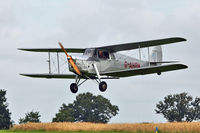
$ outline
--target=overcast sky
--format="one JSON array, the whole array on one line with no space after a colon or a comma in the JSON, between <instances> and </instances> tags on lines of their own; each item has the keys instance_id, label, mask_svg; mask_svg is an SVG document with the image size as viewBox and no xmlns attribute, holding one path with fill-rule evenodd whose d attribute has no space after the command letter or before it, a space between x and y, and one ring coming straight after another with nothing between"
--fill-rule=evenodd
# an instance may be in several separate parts
<instances>
[{"instance_id":1,"label":"overcast sky","mask_svg":"<svg viewBox=\"0 0 200 133\"><path fill-rule=\"evenodd\" d=\"M167 121L160 115L154 113L155 105L167 95L176 93L187 92L194 97L200 96L200 85L199 78L200 74L199 70L200 66L199 58L200 14L200 0L170 0L166 1L156 0L58 0L0 0L0 89L6 89L9 106L9 108L12 113L12 119L17 123L19 118L24 116L25 113L32 110L36 111L40 111L42 122L51 122L62 103L71 103L79 93L90 92L96 95L102 95L111 100L112 104L118 105L120 110L118 115L111 120L112 123L147 122L163 122ZM164 38L170 37L184 37L188 41L164 46L163 47L164 60L178 60L189 66L189 69L165 73L160 76L154 75L131 77L118 80L107 80L108 89L105 93L101 93L98 89L98 85L91 81L87 82L80 87L78 94L72 94L69 89L70 84L75 80L35 79L20 76L19 73L48 73L47 54L41 53L33 53L18 51L17 48L47 48L58 47L58 41L61 41L65 47L72 48L78 48L95 47L114 44L141 41ZM131 51L127 55L132 55Z\"/></svg>"}]
</instances>

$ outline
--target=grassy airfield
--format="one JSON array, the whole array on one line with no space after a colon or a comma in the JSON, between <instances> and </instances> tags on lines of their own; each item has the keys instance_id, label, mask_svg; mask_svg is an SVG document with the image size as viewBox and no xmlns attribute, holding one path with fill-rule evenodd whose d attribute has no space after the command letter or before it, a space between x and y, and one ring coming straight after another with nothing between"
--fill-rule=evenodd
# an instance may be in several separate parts
<instances>
[{"instance_id":1,"label":"grassy airfield","mask_svg":"<svg viewBox=\"0 0 200 133\"><path fill-rule=\"evenodd\" d=\"M46 131L4 131L6 130L2 131L0 129L0 133L157 133L155 132L56 132L48 131L50 132ZM169 133L167 132L157 132L160 133ZM189 133L191 132L186 132ZM181 131L180 133L182 133Z\"/></svg>"},{"instance_id":2,"label":"grassy airfield","mask_svg":"<svg viewBox=\"0 0 200 133\"><path fill-rule=\"evenodd\" d=\"M46 131L1 131L0 129L0 133L95 133L93 132L56 132L48 131L50 132ZM130 133L130 132L94 132L97 133ZM136 133L152 133L152 132L134 132ZM131 133L134 133L132 131ZM156 133L154 131L153 133ZM161 133L160 131L159 133ZM162 133L164 133L163 131Z\"/></svg>"},{"instance_id":3,"label":"grassy airfield","mask_svg":"<svg viewBox=\"0 0 200 133\"><path fill-rule=\"evenodd\" d=\"M107 124L87 123L73 123L66 122L62 123L30 123L18 125L14 125L10 130L6 131L0 131L0 133L60 133L64 132L71 133L81 133L79 132L85 133L89 133L93 132L98 133L131 133L129 132L136 133L155 133L156 131L156 126L158 129L158 133L200 133L200 122L191 122L171 123L144 123L124 124Z\"/></svg>"},{"instance_id":4,"label":"grassy airfield","mask_svg":"<svg viewBox=\"0 0 200 133\"><path fill-rule=\"evenodd\" d=\"M49 131L51 132L41 131L26 131L28 132L24 131L22 132L20 131L0 131L0 133L93 133L91 132L55 132ZM129 133L127 132L94 132L97 133ZM143 132L136 132L139 133L145 133Z\"/></svg>"}]
</instances>

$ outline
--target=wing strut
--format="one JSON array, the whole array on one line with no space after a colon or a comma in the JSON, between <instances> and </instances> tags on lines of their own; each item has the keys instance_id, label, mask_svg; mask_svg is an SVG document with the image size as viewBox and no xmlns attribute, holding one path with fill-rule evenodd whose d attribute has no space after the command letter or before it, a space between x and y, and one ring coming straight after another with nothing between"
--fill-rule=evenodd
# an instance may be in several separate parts
<instances>
[{"instance_id":1,"label":"wing strut","mask_svg":"<svg viewBox=\"0 0 200 133\"><path fill-rule=\"evenodd\" d=\"M58 74L60 74L60 68L59 57L59 53L57 51L57 60L58 70Z\"/></svg>"},{"instance_id":2,"label":"wing strut","mask_svg":"<svg viewBox=\"0 0 200 133\"><path fill-rule=\"evenodd\" d=\"M98 78L101 83L101 76L100 75L97 67L96 64L92 64L94 68Z\"/></svg>"},{"instance_id":3,"label":"wing strut","mask_svg":"<svg viewBox=\"0 0 200 133\"><path fill-rule=\"evenodd\" d=\"M148 46L147 50L148 48L148 56L149 66L150 68L150 51Z\"/></svg>"},{"instance_id":4,"label":"wing strut","mask_svg":"<svg viewBox=\"0 0 200 133\"><path fill-rule=\"evenodd\" d=\"M50 52L48 52L48 60L47 61L49 65L49 74L51 74L51 61Z\"/></svg>"},{"instance_id":5,"label":"wing strut","mask_svg":"<svg viewBox=\"0 0 200 133\"><path fill-rule=\"evenodd\" d=\"M139 51L139 58L141 61L141 50L140 45L138 45Z\"/></svg>"}]
</instances>

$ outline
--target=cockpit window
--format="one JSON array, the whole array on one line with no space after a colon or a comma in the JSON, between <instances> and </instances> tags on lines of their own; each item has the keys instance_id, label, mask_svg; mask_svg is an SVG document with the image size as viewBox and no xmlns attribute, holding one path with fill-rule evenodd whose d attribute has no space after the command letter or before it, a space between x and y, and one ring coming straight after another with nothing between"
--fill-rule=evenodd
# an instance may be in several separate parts
<instances>
[{"instance_id":1,"label":"cockpit window","mask_svg":"<svg viewBox=\"0 0 200 133\"><path fill-rule=\"evenodd\" d=\"M112 53L110 53L111 59L115 60L113 59L115 59L115 55Z\"/></svg>"},{"instance_id":2,"label":"cockpit window","mask_svg":"<svg viewBox=\"0 0 200 133\"><path fill-rule=\"evenodd\" d=\"M98 50L98 57L101 59L109 59L109 53L106 51Z\"/></svg>"},{"instance_id":3,"label":"cockpit window","mask_svg":"<svg viewBox=\"0 0 200 133\"><path fill-rule=\"evenodd\" d=\"M86 56L92 57L94 54L95 50L93 49L86 49L83 55L88 55Z\"/></svg>"}]
</instances>

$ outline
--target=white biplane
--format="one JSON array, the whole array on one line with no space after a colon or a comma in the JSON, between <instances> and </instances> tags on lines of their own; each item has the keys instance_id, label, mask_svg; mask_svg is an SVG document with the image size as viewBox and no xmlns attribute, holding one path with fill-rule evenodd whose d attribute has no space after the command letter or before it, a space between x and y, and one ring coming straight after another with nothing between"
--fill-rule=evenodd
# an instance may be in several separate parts
<instances>
[{"instance_id":1,"label":"white biplane","mask_svg":"<svg viewBox=\"0 0 200 133\"><path fill-rule=\"evenodd\" d=\"M77 93L78 87L86 81L90 79L92 80L96 80L99 86L99 90L103 92L107 90L107 83L101 80L108 79L117 79L131 76L151 74L155 73L159 75L163 72L172 71L181 69L185 69L188 67L183 64L178 64L173 61L162 61L162 49L160 45L162 45L179 42L186 41L186 39L177 37L172 37L174 38L170 38L155 40L145 41L141 42L113 45L100 47L86 48L69 48L65 49L59 41L60 48L20 48L19 50L29 51L34 52L45 52L49 53L49 73L45 74L22 74L20 75L36 78L46 78L50 79L52 78L71 79L75 79L75 83L70 84L70 89L72 93ZM51 73L50 53L57 53L58 64L59 68L59 55L58 53L63 52L66 54L68 62L69 71L73 72L75 74L69 74ZM118 53L120 51L131 50L134 49L139 49L139 59L138 59ZM141 48L146 48L144 47L148 48L148 61L141 60ZM79 58L72 57L67 53L83 53L83 55ZM149 47L153 47L150 55L149 51ZM84 80L80 82L82 78Z\"/></svg>"}]
</instances>

